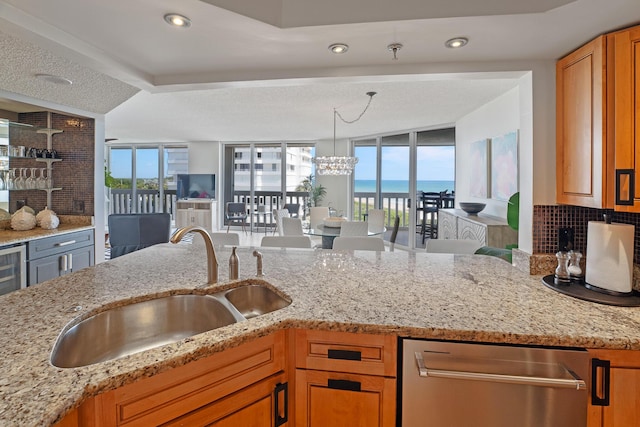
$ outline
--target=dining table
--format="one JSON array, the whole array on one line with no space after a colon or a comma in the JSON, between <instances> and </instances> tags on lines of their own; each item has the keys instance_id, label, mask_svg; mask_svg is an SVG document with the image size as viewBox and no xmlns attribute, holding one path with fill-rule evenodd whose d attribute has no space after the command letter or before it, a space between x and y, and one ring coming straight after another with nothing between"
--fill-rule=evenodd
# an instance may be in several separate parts
<instances>
[{"instance_id":1,"label":"dining table","mask_svg":"<svg viewBox=\"0 0 640 427\"><path fill-rule=\"evenodd\" d=\"M333 249L333 243L335 238L340 236L341 228L339 227L333 227L327 226L323 224L319 224L314 227L308 227L304 228L304 233L310 236L320 236L322 239L322 249ZM373 236L383 234L386 230L386 226L382 230L378 231L368 231L368 236Z\"/></svg>"}]
</instances>

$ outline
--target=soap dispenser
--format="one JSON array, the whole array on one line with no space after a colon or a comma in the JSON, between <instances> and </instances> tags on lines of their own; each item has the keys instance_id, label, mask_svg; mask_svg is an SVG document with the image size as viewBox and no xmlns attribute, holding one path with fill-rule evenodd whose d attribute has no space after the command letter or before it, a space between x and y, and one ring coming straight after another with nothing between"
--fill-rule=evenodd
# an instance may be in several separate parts
<instances>
[{"instance_id":1,"label":"soap dispenser","mask_svg":"<svg viewBox=\"0 0 640 427\"><path fill-rule=\"evenodd\" d=\"M233 246L231 255L229 259L229 278L230 280L234 280L238 279L239 261L239 259L236 252L237 248L236 246Z\"/></svg>"}]
</instances>

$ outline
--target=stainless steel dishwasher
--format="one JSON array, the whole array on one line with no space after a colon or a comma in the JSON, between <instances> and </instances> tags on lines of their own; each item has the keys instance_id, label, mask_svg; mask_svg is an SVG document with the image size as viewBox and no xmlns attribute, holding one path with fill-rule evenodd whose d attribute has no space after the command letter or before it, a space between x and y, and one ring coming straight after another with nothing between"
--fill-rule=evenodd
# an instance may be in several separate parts
<instances>
[{"instance_id":1,"label":"stainless steel dishwasher","mask_svg":"<svg viewBox=\"0 0 640 427\"><path fill-rule=\"evenodd\" d=\"M445 342L409 339L402 339L401 406L401 427L429 426L444 427L490 427L566 427L586 425L588 395L589 357L586 350Z\"/></svg>"}]
</instances>

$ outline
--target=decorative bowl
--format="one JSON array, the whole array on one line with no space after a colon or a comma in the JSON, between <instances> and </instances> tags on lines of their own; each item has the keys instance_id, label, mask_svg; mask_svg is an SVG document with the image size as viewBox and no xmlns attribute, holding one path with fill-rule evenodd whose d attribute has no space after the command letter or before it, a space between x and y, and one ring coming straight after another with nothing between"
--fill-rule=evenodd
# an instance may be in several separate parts
<instances>
[{"instance_id":1,"label":"decorative bowl","mask_svg":"<svg viewBox=\"0 0 640 427\"><path fill-rule=\"evenodd\" d=\"M347 220L347 218L341 217L328 217L323 219L325 227L337 228L340 228L343 222Z\"/></svg>"},{"instance_id":2,"label":"decorative bowl","mask_svg":"<svg viewBox=\"0 0 640 427\"><path fill-rule=\"evenodd\" d=\"M480 212L486 207L486 203L484 203L462 202L460 202L460 208L468 214L471 215L475 215Z\"/></svg>"}]
</instances>

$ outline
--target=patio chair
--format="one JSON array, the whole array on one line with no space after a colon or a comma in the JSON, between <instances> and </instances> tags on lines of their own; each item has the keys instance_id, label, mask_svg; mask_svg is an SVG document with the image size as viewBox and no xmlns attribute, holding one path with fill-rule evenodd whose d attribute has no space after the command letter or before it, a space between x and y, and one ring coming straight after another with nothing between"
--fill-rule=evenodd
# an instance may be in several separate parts
<instances>
[{"instance_id":1,"label":"patio chair","mask_svg":"<svg viewBox=\"0 0 640 427\"><path fill-rule=\"evenodd\" d=\"M341 224L340 235L341 237L348 236L368 236L368 222L360 221L345 221Z\"/></svg>"},{"instance_id":2,"label":"patio chair","mask_svg":"<svg viewBox=\"0 0 640 427\"><path fill-rule=\"evenodd\" d=\"M344 236L334 238L333 246L333 250L358 250L381 251L385 251L384 241L379 237Z\"/></svg>"},{"instance_id":3,"label":"patio chair","mask_svg":"<svg viewBox=\"0 0 640 427\"><path fill-rule=\"evenodd\" d=\"M261 247L297 248L311 248L311 239L307 236L264 236L261 241Z\"/></svg>"},{"instance_id":4,"label":"patio chair","mask_svg":"<svg viewBox=\"0 0 640 427\"><path fill-rule=\"evenodd\" d=\"M227 233L229 232L229 228L232 222L240 222L242 229L246 235L246 229L247 209L245 203L231 202L227 202L225 206L225 218L227 221Z\"/></svg>"},{"instance_id":5,"label":"patio chair","mask_svg":"<svg viewBox=\"0 0 640 427\"><path fill-rule=\"evenodd\" d=\"M299 217L300 204L296 203L294 204L284 204L283 208L288 210L290 214L291 217Z\"/></svg>"}]
</instances>

